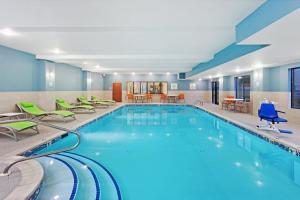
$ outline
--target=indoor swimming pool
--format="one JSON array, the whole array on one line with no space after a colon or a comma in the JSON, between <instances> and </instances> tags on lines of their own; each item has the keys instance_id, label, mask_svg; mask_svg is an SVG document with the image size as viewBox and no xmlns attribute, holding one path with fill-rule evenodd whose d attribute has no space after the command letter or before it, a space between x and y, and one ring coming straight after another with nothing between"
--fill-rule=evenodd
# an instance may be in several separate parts
<instances>
[{"instance_id":1,"label":"indoor swimming pool","mask_svg":"<svg viewBox=\"0 0 300 200\"><path fill-rule=\"evenodd\" d=\"M280 200L284 199L298 200L300 193L300 161L299 157L244 130L210 114L192 106L148 105L127 105L80 128L81 143L78 148L70 152L44 157L39 159L45 170L44 180L39 193L38 199L60 199L143 200L194 200L198 199L207 200L240 200L267 199ZM70 135L37 152L39 153L69 146L75 143L76 138Z\"/></svg>"}]
</instances>

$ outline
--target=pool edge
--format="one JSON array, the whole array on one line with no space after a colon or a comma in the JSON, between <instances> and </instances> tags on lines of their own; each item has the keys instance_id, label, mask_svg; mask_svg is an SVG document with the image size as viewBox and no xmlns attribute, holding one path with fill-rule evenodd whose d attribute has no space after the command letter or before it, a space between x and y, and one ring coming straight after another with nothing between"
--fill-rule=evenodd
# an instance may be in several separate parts
<instances>
[{"instance_id":1,"label":"pool edge","mask_svg":"<svg viewBox=\"0 0 300 200\"><path fill-rule=\"evenodd\" d=\"M250 134L255 136L277 146L286 151L300 157L300 147L295 144L280 140L278 139L280 138L272 137L270 134L259 132L256 128L250 127L242 123L241 123L215 112L213 112L202 107L192 104L186 104L180 103L182 104L156 103L125 103L117 107L112 110L105 112L91 119L79 124L76 128L77 129L84 127L106 116L111 114L124 107L129 106L186 106L195 108L214 116L243 130ZM69 133L62 132L58 137L57 135L51 138L45 142L41 142L37 145L19 153L18 155L27 157L44 148L56 142L65 137Z\"/></svg>"}]
</instances>

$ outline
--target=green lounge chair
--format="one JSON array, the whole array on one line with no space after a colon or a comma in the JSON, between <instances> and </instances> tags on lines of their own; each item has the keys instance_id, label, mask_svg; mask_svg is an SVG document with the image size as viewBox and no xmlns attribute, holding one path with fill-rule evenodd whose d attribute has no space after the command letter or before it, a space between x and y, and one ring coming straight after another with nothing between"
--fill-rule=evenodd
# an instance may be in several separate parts
<instances>
[{"instance_id":1,"label":"green lounge chair","mask_svg":"<svg viewBox=\"0 0 300 200\"><path fill-rule=\"evenodd\" d=\"M39 131L36 123L29 121L23 120L25 121L6 121L0 122L0 134L2 134L12 138L16 141L18 141L17 133L28 129L31 129L35 131L38 135Z\"/></svg>"},{"instance_id":2,"label":"green lounge chair","mask_svg":"<svg viewBox=\"0 0 300 200\"><path fill-rule=\"evenodd\" d=\"M91 96L91 100L94 101L99 102L106 103L110 105L114 105L117 103L113 100L103 99L97 99L96 96Z\"/></svg>"},{"instance_id":3,"label":"green lounge chair","mask_svg":"<svg viewBox=\"0 0 300 200\"><path fill-rule=\"evenodd\" d=\"M84 105L92 105L96 107L107 107L110 105L107 103L99 102L95 101L91 101L91 102L87 100L87 98L83 96L80 96L78 99L78 101Z\"/></svg>"},{"instance_id":4,"label":"green lounge chair","mask_svg":"<svg viewBox=\"0 0 300 200\"><path fill-rule=\"evenodd\" d=\"M94 107L90 105L72 105L64 100L65 99L59 98L57 98L56 101L56 105L59 110L71 110L69 111L77 112L81 110L85 110L91 112L96 112Z\"/></svg>"},{"instance_id":5,"label":"green lounge chair","mask_svg":"<svg viewBox=\"0 0 300 200\"><path fill-rule=\"evenodd\" d=\"M21 102L17 104L17 105L21 111L33 116L33 117L38 118L41 120L42 119L45 117L50 116L50 117L54 116L58 116L63 117L64 121L67 118L71 117L71 118L75 119L75 115L73 112L61 110L52 111L48 112L40 109L39 107L34 104L30 102Z\"/></svg>"}]
</instances>

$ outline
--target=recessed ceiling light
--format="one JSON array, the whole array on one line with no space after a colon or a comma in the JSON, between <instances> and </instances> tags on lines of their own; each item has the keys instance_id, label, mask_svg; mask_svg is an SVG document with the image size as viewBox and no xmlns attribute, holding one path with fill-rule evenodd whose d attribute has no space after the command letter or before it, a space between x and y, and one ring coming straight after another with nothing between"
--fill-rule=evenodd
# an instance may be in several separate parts
<instances>
[{"instance_id":1,"label":"recessed ceiling light","mask_svg":"<svg viewBox=\"0 0 300 200\"><path fill-rule=\"evenodd\" d=\"M132 72L132 75L135 75L135 72Z\"/></svg>"},{"instance_id":2,"label":"recessed ceiling light","mask_svg":"<svg viewBox=\"0 0 300 200\"><path fill-rule=\"evenodd\" d=\"M262 64L261 63L257 63L256 65L255 63L255 68L258 68L256 69L262 68Z\"/></svg>"},{"instance_id":3,"label":"recessed ceiling light","mask_svg":"<svg viewBox=\"0 0 300 200\"><path fill-rule=\"evenodd\" d=\"M89 63L85 61L85 62L82 63L85 65L87 65Z\"/></svg>"},{"instance_id":4,"label":"recessed ceiling light","mask_svg":"<svg viewBox=\"0 0 300 200\"><path fill-rule=\"evenodd\" d=\"M116 72L112 73L115 75L118 75L118 73Z\"/></svg>"},{"instance_id":5,"label":"recessed ceiling light","mask_svg":"<svg viewBox=\"0 0 300 200\"><path fill-rule=\"evenodd\" d=\"M209 79L212 79L212 76L209 76Z\"/></svg>"},{"instance_id":6,"label":"recessed ceiling light","mask_svg":"<svg viewBox=\"0 0 300 200\"><path fill-rule=\"evenodd\" d=\"M170 75L170 72L165 73L168 75Z\"/></svg>"},{"instance_id":7,"label":"recessed ceiling light","mask_svg":"<svg viewBox=\"0 0 300 200\"><path fill-rule=\"evenodd\" d=\"M50 51L53 53L58 54L64 53L60 50L61 49L56 48Z\"/></svg>"},{"instance_id":8,"label":"recessed ceiling light","mask_svg":"<svg viewBox=\"0 0 300 200\"><path fill-rule=\"evenodd\" d=\"M94 66L98 69L101 67L98 65Z\"/></svg>"},{"instance_id":9,"label":"recessed ceiling light","mask_svg":"<svg viewBox=\"0 0 300 200\"><path fill-rule=\"evenodd\" d=\"M154 73L150 72L149 71L149 75L152 75Z\"/></svg>"},{"instance_id":10,"label":"recessed ceiling light","mask_svg":"<svg viewBox=\"0 0 300 200\"><path fill-rule=\"evenodd\" d=\"M238 68L237 67L235 71L238 73L240 72L240 69Z\"/></svg>"},{"instance_id":11,"label":"recessed ceiling light","mask_svg":"<svg viewBox=\"0 0 300 200\"><path fill-rule=\"evenodd\" d=\"M17 33L13 30L9 28L3 28L5 29L1 29L0 32L2 34L6 36L15 36L19 34Z\"/></svg>"},{"instance_id":12,"label":"recessed ceiling light","mask_svg":"<svg viewBox=\"0 0 300 200\"><path fill-rule=\"evenodd\" d=\"M200 78L197 80L201 81L203 79Z\"/></svg>"}]
</instances>

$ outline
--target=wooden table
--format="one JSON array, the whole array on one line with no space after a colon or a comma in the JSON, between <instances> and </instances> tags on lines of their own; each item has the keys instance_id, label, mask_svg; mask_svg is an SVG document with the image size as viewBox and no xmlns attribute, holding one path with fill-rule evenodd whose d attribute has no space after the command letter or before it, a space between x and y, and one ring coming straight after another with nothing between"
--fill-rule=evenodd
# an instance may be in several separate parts
<instances>
[{"instance_id":1,"label":"wooden table","mask_svg":"<svg viewBox=\"0 0 300 200\"><path fill-rule=\"evenodd\" d=\"M168 100L169 104L171 102L176 103L176 102L178 95L167 95Z\"/></svg>"},{"instance_id":2,"label":"wooden table","mask_svg":"<svg viewBox=\"0 0 300 200\"><path fill-rule=\"evenodd\" d=\"M141 94L137 94L135 95L134 96L136 104L139 100L142 101L143 104L145 97L145 95Z\"/></svg>"}]
</instances>

